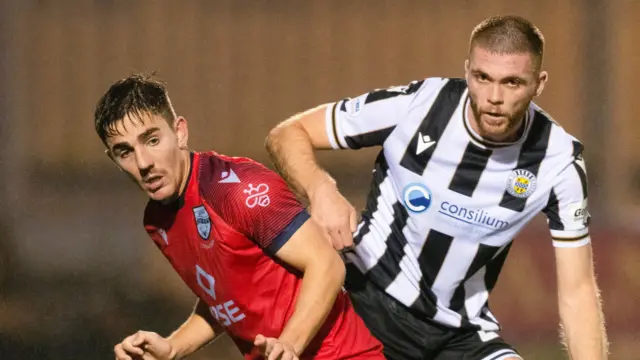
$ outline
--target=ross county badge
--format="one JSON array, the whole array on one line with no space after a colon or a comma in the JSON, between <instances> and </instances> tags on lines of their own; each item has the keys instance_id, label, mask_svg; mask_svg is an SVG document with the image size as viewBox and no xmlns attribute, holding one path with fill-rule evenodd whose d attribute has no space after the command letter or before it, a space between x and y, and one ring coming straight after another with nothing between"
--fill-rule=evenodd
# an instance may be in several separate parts
<instances>
[{"instance_id":1,"label":"ross county badge","mask_svg":"<svg viewBox=\"0 0 640 360\"><path fill-rule=\"evenodd\" d=\"M200 236L203 240L208 240L210 235L211 227L211 221L209 216L204 206L202 205L193 208L194 217L197 227L198 232Z\"/></svg>"}]
</instances>

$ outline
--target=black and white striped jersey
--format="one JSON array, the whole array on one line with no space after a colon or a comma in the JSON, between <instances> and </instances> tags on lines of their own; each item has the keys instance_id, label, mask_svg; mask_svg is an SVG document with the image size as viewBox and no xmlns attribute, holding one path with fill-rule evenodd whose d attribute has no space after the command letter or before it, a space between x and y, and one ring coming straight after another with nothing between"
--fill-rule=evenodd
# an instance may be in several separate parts
<instances>
[{"instance_id":1,"label":"black and white striped jersey","mask_svg":"<svg viewBox=\"0 0 640 360\"><path fill-rule=\"evenodd\" d=\"M499 324L488 308L488 297L495 284L514 237L540 211L546 213L554 247L575 247L589 244L586 173L581 144L566 132L535 104L531 104L526 115L524 130L518 141L508 144L487 142L473 131L466 116L468 102L466 81L459 79L429 78L406 85L373 91L357 97L340 101L329 106L326 113L326 130L334 148L383 147L376 161L372 183L362 221L354 235L355 251L347 257L377 285L399 301L423 315L447 326L499 331Z\"/></svg>"}]
</instances>

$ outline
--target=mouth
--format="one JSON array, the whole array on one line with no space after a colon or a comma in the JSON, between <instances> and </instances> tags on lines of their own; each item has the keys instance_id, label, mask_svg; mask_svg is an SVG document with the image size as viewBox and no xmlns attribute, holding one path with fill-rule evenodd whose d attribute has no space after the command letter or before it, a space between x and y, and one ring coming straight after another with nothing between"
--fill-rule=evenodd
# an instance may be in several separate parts
<instances>
[{"instance_id":1,"label":"mouth","mask_svg":"<svg viewBox=\"0 0 640 360\"><path fill-rule=\"evenodd\" d=\"M162 178L164 178L160 175L154 175L148 177L143 180L143 182L146 188L151 192L155 192L161 188L162 186Z\"/></svg>"},{"instance_id":2,"label":"mouth","mask_svg":"<svg viewBox=\"0 0 640 360\"><path fill-rule=\"evenodd\" d=\"M507 118L505 114L496 112L484 112L485 118L485 122L491 125L497 126L501 124Z\"/></svg>"}]
</instances>

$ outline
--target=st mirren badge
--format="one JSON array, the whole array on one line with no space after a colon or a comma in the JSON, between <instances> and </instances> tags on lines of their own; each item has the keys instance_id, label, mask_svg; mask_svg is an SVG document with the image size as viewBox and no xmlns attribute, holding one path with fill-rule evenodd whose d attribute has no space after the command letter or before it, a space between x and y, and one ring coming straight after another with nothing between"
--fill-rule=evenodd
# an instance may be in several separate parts
<instances>
[{"instance_id":1,"label":"st mirren badge","mask_svg":"<svg viewBox=\"0 0 640 360\"><path fill-rule=\"evenodd\" d=\"M535 175L528 170L524 169L515 169L510 175L507 182L507 192L513 196L519 198L526 198L530 196L536 189L537 185L537 179Z\"/></svg>"}]
</instances>

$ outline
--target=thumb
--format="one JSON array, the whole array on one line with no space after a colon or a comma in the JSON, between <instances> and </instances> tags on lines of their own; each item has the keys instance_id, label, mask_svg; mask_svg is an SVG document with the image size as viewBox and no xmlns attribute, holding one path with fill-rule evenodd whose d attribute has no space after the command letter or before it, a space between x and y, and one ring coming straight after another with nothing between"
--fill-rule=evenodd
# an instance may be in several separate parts
<instances>
[{"instance_id":1,"label":"thumb","mask_svg":"<svg viewBox=\"0 0 640 360\"><path fill-rule=\"evenodd\" d=\"M254 344L255 346L259 346L264 344L266 342L266 338L263 335L259 334L255 337Z\"/></svg>"},{"instance_id":2,"label":"thumb","mask_svg":"<svg viewBox=\"0 0 640 360\"><path fill-rule=\"evenodd\" d=\"M137 332L131 340L131 344L134 346L138 347L142 345L145 341L145 338L144 333L140 332Z\"/></svg>"}]
</instances>

